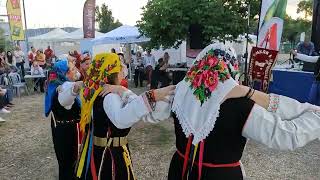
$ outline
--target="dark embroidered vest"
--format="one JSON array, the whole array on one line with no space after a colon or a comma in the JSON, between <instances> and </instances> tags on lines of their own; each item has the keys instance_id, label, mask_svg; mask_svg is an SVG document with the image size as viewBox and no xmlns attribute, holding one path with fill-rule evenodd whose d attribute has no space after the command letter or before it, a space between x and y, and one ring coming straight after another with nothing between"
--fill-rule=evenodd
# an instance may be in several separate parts
<instances>
[{"instance_id":1,"label":"dark embroidered vest","mask_svg":"<svg viewBox=\"0 0 320 180\"><path fill-rule=\"evenodd\" d=\"M103 106L104 97L98 96L95 101L93 107L93 114L94 132L94 136L100 137L103 138L107 137L107 133L109 132L110 133L109 137L122 137L127 136L130 131L131 128L123 129L118 129L111 121L105 112Z\"/></svg>"},{"instance_id":2,"label":"dark embroidered vest","mask_svg":"<svg viewBox=\"0 0 320 180\"><path fill-rule=\"evenodd\" d=\"M56 94L53 99L52 110L52 111L54 115L56 120L59 121L63 121L65 122L75 120L75 123L79 122L80 118L80 109L81 111L79 104L76 102L73 104L71 109L69 110L66 109L62 106L61 105L58 100L58 94Z\"/></svg>"},{"instance_id":3,"label":"dark embroidered vest","mask_svg":"<svg viewBox=\"0 0 320 180\"><path fill-rule=\"evenodd\" d=\"M230 99L226 101L221 105L220 110L220 115L217 120L214 128L205 140L204 145L203 162L207 163L220 164L225 164L237 162L241 159L242 155L246 142L246 138L242 136L242 130L245 123L249 115L254 104L254 102L246 98L239 98L235 99ZM176 139L176 144L177 150L184 154L188 141L181 127L177 118L174 113L174 119ZM195 160L198 161L198 152Z\"/></svg>"}]
</instances>

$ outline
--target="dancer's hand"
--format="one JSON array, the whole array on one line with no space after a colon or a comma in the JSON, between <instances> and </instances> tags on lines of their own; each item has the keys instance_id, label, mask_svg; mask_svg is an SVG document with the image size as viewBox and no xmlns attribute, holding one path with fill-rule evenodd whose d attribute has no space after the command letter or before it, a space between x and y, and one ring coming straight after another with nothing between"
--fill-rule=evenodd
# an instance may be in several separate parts
<instances>
[{"instance_id":1,"label":"dancer's hand","mask_svg":"<svg viewBox=\"0 0 320 180\"><path fill-rule=\"evenodd\" d=\"M165 97L169 96L174 95L176 86L172 85L171 86L163 87L165 88L156 89L154 90L155 100L158 101L167 101L167 98Z\"/></svg>"},{"instance_id":2,"label":"dancer's hand","mask_svg":"<svg viewBox=\"0 0 320 180\"><path fill-rule=\"evenodd\" d=\"M73 89L73 93L78 94L79 93L81 89L84 85L83 81L78 81L76 82L75 83Z\"/></svg>"},{"instance_id":3,"label":"dancer's hand","mask_svg":"<svg viewBox=\"0 0 320 180\"><path fill-rule=\"evenodd\" d=\"M291 54L294 54L292 55L297 56L297 51L293 49L292 51L291 49Z\"/></svg>"},{"instance_id":4,"label":"dancer's hand","mask_svg":"<svg viewBox=\"0 0 320 180\"><path fill-rule=\"evenodd\" d=\"M128 89L122 86L118 85L111 85L108 84L104 85L103 89L100 93L99 95L103 97L110 93L114 93L120 95L120 96L126 91L128 91Z\"/></svg>"}]
</instances>

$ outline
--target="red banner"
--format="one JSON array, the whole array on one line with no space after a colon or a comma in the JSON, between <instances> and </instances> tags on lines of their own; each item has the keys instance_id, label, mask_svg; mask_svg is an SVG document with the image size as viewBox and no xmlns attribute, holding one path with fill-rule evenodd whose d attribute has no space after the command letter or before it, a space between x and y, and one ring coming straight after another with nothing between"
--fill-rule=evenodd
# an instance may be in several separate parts
<instances>
[{"instance_id":1,"label":"red banner","mask_svg":"<svg viewBox=\"0 0 320 180\"><path fill-rule=\"evenodd\" d=\"M258 90L263 90L261 91L267 92L270 80L272 67L274 66L278 53L278 51L261 48L255 47L253 47L251 53L250 63L249 70L249 76L253 83L257 83L257 81L260 85L260 86Z\"/></svg>"},{"instance_id":2,"label":"red banner","mask_svg":"<svg viewBox=\"0 0 320 180\"><path fill-rule=\"evenodd\" d=\"M85 5L84 3L83 14L83 28L84 38L95 38L95 4L96 4L95 0L86 0Z\"/></svg>"}]
</instances>

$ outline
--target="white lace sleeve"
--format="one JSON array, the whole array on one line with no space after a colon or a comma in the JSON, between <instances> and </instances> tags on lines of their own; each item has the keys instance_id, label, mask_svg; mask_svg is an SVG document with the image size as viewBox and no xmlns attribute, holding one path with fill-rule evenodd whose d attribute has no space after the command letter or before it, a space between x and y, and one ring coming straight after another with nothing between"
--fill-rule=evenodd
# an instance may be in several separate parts
<instances>
[{"instance_id":1,"label":"white lace sleeve","mask_svg":"<svg viewBox=\"0 0 320 180\"><path fill-rule=\"evenodd\" d=\"M270 112L278 114L283 120L289 120L299 116L300 115L307 111L314 110L320 110L320 107L307 103L301 103L294 99L287 97L275 94L271 94L269 95L270 101L269 106L267 110Z\"/></svg>"},{"instance_id":2,"label":"white lace sleeve","mask_svg":"<svg viewBox=\"0 0 320 180\"><path fill-rule=\"evenodd\" d=\"M297 148L302 147L307 144L307 143L320 137L320 111L313 110L305 111L301 114L291 119L284 120L279 114L269 112L259 105L255 104L242 131L243 136L261 143L266 145L271 148L282 150L293 150Z\"/></svg>"}]
</instances>

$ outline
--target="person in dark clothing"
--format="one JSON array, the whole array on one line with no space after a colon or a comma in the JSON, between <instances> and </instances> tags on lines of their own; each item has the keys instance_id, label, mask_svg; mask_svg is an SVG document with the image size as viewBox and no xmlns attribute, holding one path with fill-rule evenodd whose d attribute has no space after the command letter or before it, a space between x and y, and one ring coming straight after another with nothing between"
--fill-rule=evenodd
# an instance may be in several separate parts
<instances>
[{"instance_id":1,"label":"person in dark clothing","mask_svg":"<svg viewBox=\"0 0 320 180\"><path fill-rule=\"evenodd\" d=\"M134 67L135 69L134 78L135 85L136 89L138 86L139 81L140 83L140 87L143 87L144 74L144 70L143 59L141 55L141 52L137 52L136 54L136 58L134 60Z\"/></svg>"},{"instance_id":2,"label":"person in dark clothing","mask_svg":"<svg viewBox=\"0 0 320 180\"><path fill-rule=\"evenodd\" d=\"M158 61L158 65L156 65L155 69L152 74L151 79L151 89L157 89L159 86L159 82L161 88L164 87L168 86L170 84L170 80L167 76L166 71L165 62L162 57Z\"/></svg>"},{"instance_id":3,"label":"person in dark clothing","mask_svg":"<svg viewBox=\"0 0 320 180\"><path fill-rule=\"evenodd\" d=\"M80 116L80 104L77 99L75 94L82 87L82 82L74 82L80 78L80 73L78 73L72 62L67 60L63 60L56 63L55 64L52 71L49 72L48 86L45 99L45 113L46 117L51 116L51 121L52 137L55 151L58 162L59 168L59 180L70 180L75 179L74 174L74 170L76 163L78 155L78 139L77 122L79 122ZM66 105L66 103L70 98L74 102L70 105Z\"/></svg>"},{"instance_id":4,"label":"person in dark clothing","mask_svg":"<svg viewBox=\"0 0 320 180\"><path fill-rule=\"evenodd\" d=\"M6 63L7 63L11 66L16 66L14 65L15 61L14 63L14 57L11 51L7 51L6 56Z\"/></svg>"}]
</instances>

